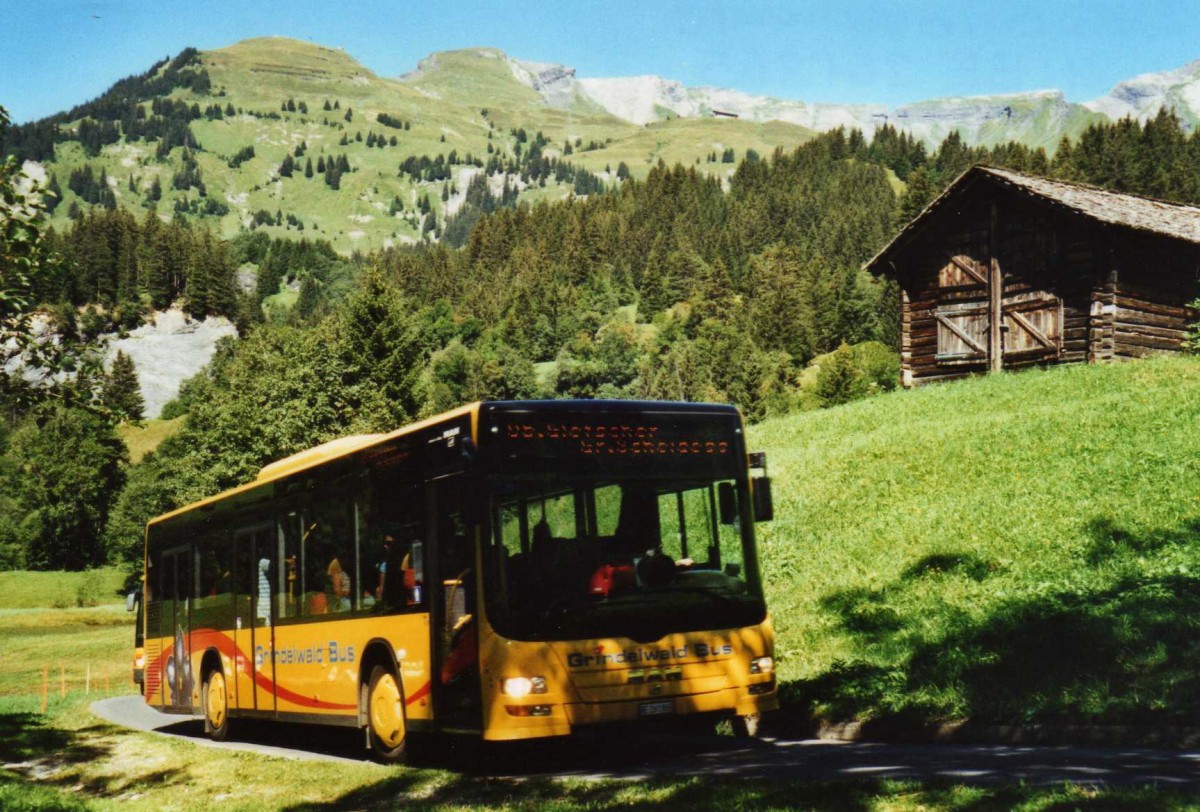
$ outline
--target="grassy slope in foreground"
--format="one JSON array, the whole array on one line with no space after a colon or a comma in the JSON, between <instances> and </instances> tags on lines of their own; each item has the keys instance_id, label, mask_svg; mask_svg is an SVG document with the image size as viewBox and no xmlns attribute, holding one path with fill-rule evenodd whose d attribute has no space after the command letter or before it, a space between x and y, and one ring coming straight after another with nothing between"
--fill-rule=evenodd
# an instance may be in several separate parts
<instances>
[{"instance_id":1,"label":"grassy slope in foreground","mask_svg":"<svg viewBox=\"0 0 1200 812\"><path fill-rule=\"evenodd\" d=\"M760 531L760 551L779 640L782 679L798 709L826 718L970 719L980 721L1192 722L1200 718L1200 696L1193 689L1200 671L1200 393L1200 360L1177 358L1111 366L1075 366L994 377L885 396L837 409L769 421L752 432L753 447L769 451L778 519Z\"/></svg>"}]
</instances>

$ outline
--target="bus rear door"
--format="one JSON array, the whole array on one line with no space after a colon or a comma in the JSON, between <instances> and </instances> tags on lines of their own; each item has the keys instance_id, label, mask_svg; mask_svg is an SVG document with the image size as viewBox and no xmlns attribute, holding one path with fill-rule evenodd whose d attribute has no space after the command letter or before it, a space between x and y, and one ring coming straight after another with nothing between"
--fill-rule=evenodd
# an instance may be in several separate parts
<instances>
[{"instance_id":1,"label":"bus rear door","mask_svg":"<svg viewBox=\"0 0 1200 812\"><path fill-rule=\"evenodd\" d=\"M235 666L238 708L271 712L275 711L272 600L276 561L273 523L265 523L235 531L234 539L236 570L236 603L234 637L236 656Z\"/></svg>"},{"instance_id":2,"label":"bus rear door","mask_svg":"<svg viewBox=\"0 0 1200 812\"><path fill-rule=\"evenodd\" d=\"M189 609L192 590L192 549L190 544L165 550L163 555L162 588L163 601L162 606L161 633L164 638L163 645L165 649L163 683L163 706L177 709L190 709L193 683L190 659L190 630Z\"/></svg>"}]
</instances>

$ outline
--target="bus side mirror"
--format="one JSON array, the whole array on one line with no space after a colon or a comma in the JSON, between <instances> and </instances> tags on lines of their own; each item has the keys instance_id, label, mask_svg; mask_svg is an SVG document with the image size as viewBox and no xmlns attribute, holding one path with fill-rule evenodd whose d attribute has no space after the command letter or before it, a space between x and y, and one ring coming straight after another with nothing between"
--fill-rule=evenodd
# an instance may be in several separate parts
<instances>
[{"instance_id":1,"label":"bus side mirror","mask_svg":"<svg viewBox=\"0 0 1200 812\"><path fill-rule=\"evenodd\" d=\"M754 516L755 522L769 521L773 520L773 507L770 478L766 476L752 478Z\"/></svg>"},{"instance_id":2,"label":"bus side mirror","mask_svg":"<svg viewBox=\"0 0 1200 812\"><path fill-rule=\"evenodd\" d=\"M138 599L138 592L131 592L127 594L126 609L129 613L135 610Z\"/></svg>"},{"instance_id":3,"label":"bus side mirror","mask_svg":"<svg viewBox=\"0 0 1200 812\"><path fill-rule=\"evenodd\" d=\"M718 484L718 498L720 518L721 523L727 525L734 524L737 518L737 512L734 488L733 484L729 482L722 482Z\"/></svg>"}]
</instances>

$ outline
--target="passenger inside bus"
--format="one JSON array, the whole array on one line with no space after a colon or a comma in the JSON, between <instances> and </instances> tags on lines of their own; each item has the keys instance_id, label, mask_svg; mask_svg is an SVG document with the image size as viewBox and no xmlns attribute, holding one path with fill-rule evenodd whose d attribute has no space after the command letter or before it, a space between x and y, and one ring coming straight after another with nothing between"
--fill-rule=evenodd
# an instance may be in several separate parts
<instances>
[{"instance_id":1,"label":"passenger inside bus","mask_svg":"<svg viewBox=\"0 0 1200 812\"><path fill-rule=\"evenodd\" d=\"M375 592L375 599L382 602L385 593L389 560L391 556L393 547L395 546L395 539L389 532L383 535L382 544L382 551L380 560L377 565L378 583Z\"/></svg>"},{"instance_id":2,"label":"passenger inside bus","mask_svg":"<svg viewBox=\"0 0 1200 812\"><path fill-rule=\"evenodd\" d=\"M266 558L261 558L258 563L257 601L256 606L256 617L262 626L270 626L270 610L271 592L268 571L270 564L270 560Z\"/></svg>"},{"instance_id":3,"label":"passenger inside bus","mask_svg":"<svg viewBox=\"0 0 1200 812\"><path fill-rule=\"evenodd\" d=\"M339 612L351 610L351 582L350 575L343 569L339 555L334 555L326 569L328 593L327 606L329 611Z\"/></svg>"}]
</instances>

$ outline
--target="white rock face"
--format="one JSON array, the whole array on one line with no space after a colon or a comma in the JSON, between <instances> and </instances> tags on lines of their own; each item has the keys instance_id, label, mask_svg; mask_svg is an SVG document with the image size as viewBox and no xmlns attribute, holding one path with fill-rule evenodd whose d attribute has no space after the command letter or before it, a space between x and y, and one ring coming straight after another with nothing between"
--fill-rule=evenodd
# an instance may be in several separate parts
<instances>
[{"instance_id":1,"label":"white rock face","mask_svg":"<svg viewBox=\"0 0 1200 812\"><path fill-rule=\"evenodd\" d=\"M224 336L237 336L237 330L229 320L222 317L209 317L202 321L193 320L177 308L154 314L153 323L137 328L125 338L109 337L108 360L113 359L119 349L133 358L146 408L146 418L158 418L165 404L176 396L183 381L199 372L213 356L217 341Z\"/></svg>"},{"instance_id":2,"label":"white rock face","mask_svg":"<svg viewBox=\"0 0 1200 812\"><path fill-rule=\"evenodd\" d=\"M549 106L561 109L566 109L572 106L580 94L578 82L575 78L575 69L557 63L537 63L508 58L508 63L515 78L538 92Z\"/></svg>"},{"instance_id":3,"label":"white rock face","mask_svg":"<svg viewBox=\"0 0 1200 812\"><path fill-rule=\"evenodd\" d=\"M900 130L906 131L927 144L937 144L956 129L968 143L989 144L1007 140L1034 142L1047 140L1045 133L1053 133L1052 122L1066 122L1074 107L1059 90L1044 90L1024 93L966 97L950 97L911 104L896 108L883 118Z\"/></svg>"},{"instance_id":4,"label":"white rock face","mask_svg":"<svg viewBox=\"0 0 1200 812\"><path fill-rule=\"evenodd\" d=\"M1173 108L1189 128L1200 122L1200 59L1174 70L1157 73L1147 73L1119 83L1106 95L1085 104L1088 108L1106 115L1115 120L1127 116L1143 121L1155 115L1162 107Z\"/></svg>"},{"instance_id":5,"label":"white rock face","mask_svg":"<svg viewBox=\"0 0 1200 812\"><path fill-rule=\"evenodd\" d=\"M687 117L713 116L715 110L755 122L782 121L824 132L840 127L861 129L868 138L886 122L932 146L937 144L950 132L957 129L969 143L985 143L1027 136L1037 141L1041 131L1054 121L1066 121L1075 106L1066 100L1061 92L1052 90L990 96L942 98L891 108L885 105L812 104L714 87L688 88L677 82L654 76L576 80L582 94L617 117L642 125L663 119L666 113Z\"/></svg>"},{"instance_id":6,"label":"white rock face","mask_svg":"<svg viewBox=\"0 0 1200 812\"><path fill-rule=\"evenodd\" d=\"M872 132L880 118L886 114L888 108L883 105L859 105L809 104L802 101L791 101L767 96L748 94L735 90L713 87L697 87L688 92L708 114L714 110L732 114L755 121L779 120L820 131L830 130L838 127L857 128Z\"/></svg>"},{"instance_id":7,"label":"white rock face","mask_svg":"<svg viewBox=\"0 0 1200 812\"><path fill-rule=\"evenodd\" d=\"M701 106L689 96L688 90L679 82L652 75L630 77L590 79L577 80L587 97L617 117L641 125L662 119L662 111L667 110L681 117L695 117L703 114Z\"/></svg>"}]
</instances>

